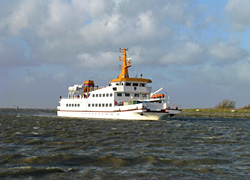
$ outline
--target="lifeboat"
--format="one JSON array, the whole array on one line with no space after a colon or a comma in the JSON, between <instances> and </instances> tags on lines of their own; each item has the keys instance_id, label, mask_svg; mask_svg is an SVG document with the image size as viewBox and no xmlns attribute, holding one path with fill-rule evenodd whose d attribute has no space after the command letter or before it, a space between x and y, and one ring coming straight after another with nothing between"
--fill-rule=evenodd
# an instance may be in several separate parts
<instances>
[{"instance_id":1,"label":"lifeboat","mask_svg":"<svg viewBox=\"0 0 250 180\"><path fill-rule=\"evenodd\" d=\"M150 97L154 99L159 98L164 98L166 96L163 94L155 94Z\"/></svg>"}]
</instances>

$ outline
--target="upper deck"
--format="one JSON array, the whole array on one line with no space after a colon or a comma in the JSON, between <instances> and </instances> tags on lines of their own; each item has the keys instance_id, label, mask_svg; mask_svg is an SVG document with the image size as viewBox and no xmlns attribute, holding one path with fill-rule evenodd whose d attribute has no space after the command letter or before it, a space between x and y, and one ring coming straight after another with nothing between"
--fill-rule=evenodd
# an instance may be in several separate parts
<instances>
[{"instance_id":1,"label":"upper deck","mask_svg":"<svg viewBox=\"0 0 250 180\"><path fill-rule=\"evenodd\" d=\"M150 93L151 91L151 87L149 87L148 88L147 83L138 81L122 81L118 82L115 82L111 83L112 87L113 87L113 91L122 92L131 92L146 93Z\"/></svg>"},{"instance_id":2,"label":"upper deck","mask_svg":"<svg viewBox=\"0 0 250 180\"><path fill-rule=\"evenodd\" d=\"M112 80L108 86L104 87L99 87L95 85L93 80L89 80L85 81L82 85L74 85L73 87L69 87L69 92L68 97L74 98L75 96L80 98L84 98L88 97L92 94L94 93L105 92L111 93L118 92L140 93L149 94L151 93L151 87L146 86L153 81L149 79L142 78L142 74L140 78L136 77L130 77L129 75L128 68L132 66L131 65L130 59L127 58L127 53L126 53L128 49L124 48L120 48L120 52L123 56L118 59L124 63L121 67L120 65L121 72L118 78Z\"/></svg>"}]
</instances>

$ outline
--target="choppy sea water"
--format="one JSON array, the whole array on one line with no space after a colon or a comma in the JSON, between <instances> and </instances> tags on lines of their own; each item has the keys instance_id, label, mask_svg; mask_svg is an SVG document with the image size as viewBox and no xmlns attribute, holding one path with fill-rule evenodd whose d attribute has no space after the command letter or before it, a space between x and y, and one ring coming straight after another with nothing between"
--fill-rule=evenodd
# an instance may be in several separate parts
<instances>
[{"instance_id":1,"label":"choppy sea water","mask_svg":"<svg viewBox=\"0 0 250 180\"><path fill-rule=\"evenodd\" d=\"M241 179L246 180L250 179L250 119L228 119L208 118L176 117L159 121L132 121L110 120L96 120L65 118L56 117L55 113L51 111L41 110L0 110L0 179L97 179L144 179L188 179L192 180L199 179Z\"/></svg>"}]
</instances>

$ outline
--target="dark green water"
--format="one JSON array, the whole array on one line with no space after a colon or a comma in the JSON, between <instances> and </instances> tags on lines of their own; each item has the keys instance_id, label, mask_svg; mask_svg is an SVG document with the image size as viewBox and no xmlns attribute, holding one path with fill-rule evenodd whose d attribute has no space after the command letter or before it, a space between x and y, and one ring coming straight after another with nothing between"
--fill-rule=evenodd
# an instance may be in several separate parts
<instances>
[{"instance_id":1,"label":"dark green water","mask_svg":"<svg viewBox=\"0 0 250 180\"><path fill-rule=\"evenodd\" d=\"M247 180L250 179L250 119L232 119L177 117L168 120L156 121L135 121L91 120L64 118L56 117L55 113L51 111L41 110L0 110L0 179L97 179L174 179L188 179L192 180L199 179L243 179Z\"/></svg>"}]
</instances>

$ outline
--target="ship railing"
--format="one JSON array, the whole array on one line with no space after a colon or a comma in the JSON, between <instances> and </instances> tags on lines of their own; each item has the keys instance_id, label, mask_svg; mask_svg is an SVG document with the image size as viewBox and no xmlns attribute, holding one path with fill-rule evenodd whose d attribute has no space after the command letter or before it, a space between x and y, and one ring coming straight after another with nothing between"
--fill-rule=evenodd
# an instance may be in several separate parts
<instances>
[{"instance_id":1,"label":"ship railing","mask_svg":"<svg viewBox=\"0 0 250 180\"><path fill-rule=\"evenodd\" d=\"M61 100L62 99L68 99L68 97L60 97L59 99Z\"/></svg>"},{"instance_id":2,"label":"ship railing","mask_svg":"<svg viewBox=\"0 0 250 180\"><path fill-rule=\"evenodd\" d=\"M171 103L167 104L167 109L173 109L180 110L181 109L181 105L173 104L169 104Z\"/></svg>"},{"instance_id":3,"label":"ship railing","mask_svg":"<svg viewBox=\"0 0 250 180\"><path fill-rule=\"evenodd\" d=\"M102 88L103 87L95 86L93 87L89 87L89 92L97 90Z\"/></svg>"},{"instance_id":4,"label":"ship railing","mask_svg":"<svg viewBox=\"0 0 250 180\"><path fill-rule=\"evenodd\" d=\"M120 102L115 103L115 106L122 106L133 105L141 103L141 101L138 101L134 100L134 101Z\"/></svg>"},{"instance_id":5,"label":"ship railing","mask_svg":"<svg viewBox=\"0 0 250 180\"><path fill-rule=\"evenodd\" d=\"M87 87L89 88L89 92L97 90L108 87L106 86L96 86L92 87ZM85 91L84 93L86 93Z\"/></svg>"},{"instance_id":6,"label":"ship railing","mask_svg":"<svg viewBox=\"0 0 250 180\"><path fill-rule=\"evenodd\" d=\"M84 97L82 97L79 95L80 96L74 96L62 97L58 98L61 100L62 99L80 99Z\"/></svg>"},{"instance_id":7,"label":"ship railing","mask_svg":"<svg viewBox=\"0 0 250 180\"><path fill-rule=\"evenodd\" d=\"M69 92L68 97L60 97L60 99L77 99L88 98L88 95L86 98L86 95L90 92L101 89L106 87L108 86L95 86L93 87L87 87L89 88L88 91L89 92L84 92L84 88L74 92Z\"/></svg>"}]
</instances>

